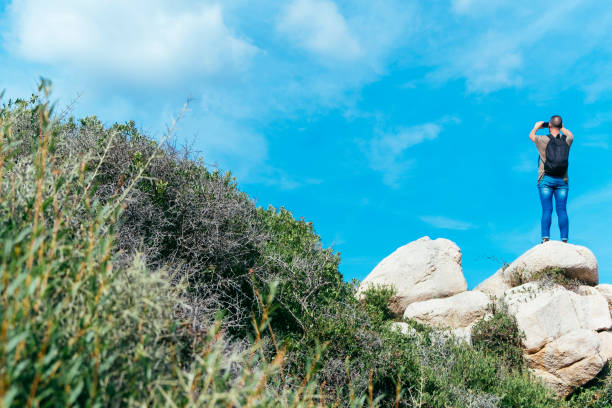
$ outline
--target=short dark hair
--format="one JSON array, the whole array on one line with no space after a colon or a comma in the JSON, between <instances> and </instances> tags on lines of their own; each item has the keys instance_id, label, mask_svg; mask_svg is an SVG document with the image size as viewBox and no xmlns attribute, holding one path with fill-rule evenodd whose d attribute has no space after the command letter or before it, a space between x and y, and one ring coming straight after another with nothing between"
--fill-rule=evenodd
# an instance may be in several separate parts
<instances>
[{"instance_id":1,"label":"short dark hair","mask_svg":"<svg viewBox=\"0 0 612 408\"><path fill-rule=\"evenodd\" d=\"M557 115L553 115L550 120L549 123L549 124L551 127L555 127L561 129L563 126L563 124L561 116Z\"/></svg>"}]
</instances>

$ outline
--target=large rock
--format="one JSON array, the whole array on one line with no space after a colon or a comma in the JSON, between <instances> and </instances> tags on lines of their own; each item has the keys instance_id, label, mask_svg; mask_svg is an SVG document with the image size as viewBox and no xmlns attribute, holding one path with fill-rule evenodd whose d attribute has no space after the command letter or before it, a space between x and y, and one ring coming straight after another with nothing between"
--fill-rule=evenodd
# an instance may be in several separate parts
<instances>
[{"instance_id":1,"label":"large rock","mask_svg":"<svg viewBox=\"0 0 612 408\"><path fill-rule=\"evenodd\" d=\"M521 283L531 280L532 276L537 275L549 268L559 268L563 270L568 277L577 279L587 284L594 286L598 284L598 266L597 261L593 253L587 247L564 243L559 241L550 241L533 247L518 258L503 271L503 281L511 286L516 286Z\"/></svg>"},{"instance_id":2,"label":"large rock","mask_svg":"<svg viewBox=\"0 0 612 408\"><path fill-rule=\"evenodd\" d=\"M559 396L565 396L597 375L607 360L608 346L611 336L597 332L609 330L612 326L612 321L605 297L592 287L580 287L577 294L557 284L543 284L539 282L529 282L506 291L504 299L508 306L508 312L516 318L518 326L525 336L523 341L526 360L530 368ZM605 343L606 348L602 351L601 343Z\"/></svg>"},{"instance_id":3,"label":"large rock","mask_svg":"<svg viewBox=\"0 0 612 408\"><path fill-rule=\"evenodd\" d=\"M564 397L571 393L574 389L586 383L595 377L601 370L606 362L606 356L600 351L600 342L596 332L585 329L579 329L570 332L549 343L537 353L525 355L527 360L534 373L538 376L554 391L560 396Z\"/></svg>"},{"instance_id":4,"label":"large rock","mask_svg":"<svg viewBox=\"0 0 612 408\"><path fill-rule=\"evenodd\" d=\"M599 340L600 342L600 346L601 352L605 355L607 360L608 360L612 359L612 332L608 331L603 331L598 333Z\"/></svg>"},{"instance_id":5,"label":"large rock","mask_svg":"<svg viewBox=\"0 0 612 408\"><path fill-rule=\"evenodd\" d=\"M596 331L607 330L612 326L612 321L606 300L601 294L580 295L570 291L569 294L577 316L582 328Z\"/></svg>"},{"instance_id":6,"label":"large rock","mask_svg":"<svg viewBox=\"0 0 612 408\"><path fill-rule=\"evenodd\" d=\"M474 288L476 290L483 292L491 297L502 298L506 290L510 289L511 287L509 283L505 281L504 274L504 268L500 268L495 274L491 276Z\"/></svg>"},{"instance_id":7,"label":"large rock","mask_svg":"<svg viewBox=\"0 0 612 408\"><path fill-rule=\"evenodd\" d=\"M508 312L515 316L519 329L525 333L524 346L527 353L534 353L538 351L548 343L566 334L579 329L587 329L592 331L607 330L612 326L612 321L605 298L600 295L592 295L582 296L570 291L559 285L544 287L537 282L530 282L507 291L504 298L508 306Z\"/></svg>"},{"instance_id":8,"label":"large rock","mask_svg":"<svg viewBox=\"0 0 612 408\"><path fill-rule=\"evenodd\" d=\"M599 291L594 287L586 285L580 285L575 289L573 289L577 294L585 296L590 295L601 295L600 291Z\"/></svg>"},{"instance_id":9,"label":"large rock","mask_svg":"<svg viewBox=\"0 0 612 408\"><path fill-rule=\"evenodd\" d=\"M358 297L367 288L371 286L393 286L397 291L397 295L391 305L392 311L401 315L409 304L418 301L451 296L467 290L467 284L462 272L461 261L461 252L456 244L449 240L440 238L432 241L429 237L423 237L399 248L380 262L362 282L358 290Z\"/></svg>"},{"instance_id":10,"label":"large rock","mask_svg":"<svg viewBox=\"0 0 612 408\"><path fill-rule=\"evenodd\" d=\"M580 328L580 324L567 290L560 286L556 286L546 290L541 289L539 284L535 282L530 282L507 291L504 298L508 306L508 311L516 318L519 329L525 333L524 346L528 353L536 352L556 338Z\"/></svg>"},{"instance_id":11,"label":"large rock","mask_svg":"<svg viewBox=\"0 0 612 408\"><path fill-rule=\"evenodd\" d=\"M489 297L484 293L477 291L467 291L446 298L438 299L433 299L411 303L406 309L403 317L409 319L414 319L422 323L441 328L450 328L454 329L465 328L483 317L488 313L487 308L490 301Z\"/></svg>"},{"instance_id":12,"label":"large rock","mask_svg":"<svg viewBox=\"0 0 612 408\"><path fill-rule=\"evenodd\" d=\"M600 284L595 287L595 289L603 295L606 299L608 303L611 313L612 311L612 285L610 284Z\"/></svg>"}]
</instances>

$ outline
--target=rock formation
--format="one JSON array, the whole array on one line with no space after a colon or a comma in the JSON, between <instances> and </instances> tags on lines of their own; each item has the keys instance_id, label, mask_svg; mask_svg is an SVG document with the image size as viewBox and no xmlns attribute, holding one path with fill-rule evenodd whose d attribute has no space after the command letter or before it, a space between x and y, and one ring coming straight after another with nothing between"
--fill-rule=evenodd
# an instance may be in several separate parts
<instances>
[{"instance_id":1,"label":"rock formation","mask_svg":"<svg viewBox=\"0 0 612 408\"><path fill-rule=\"evenodd\" d=\"M606 356L601 352L600 343L597 333L587 329L579 329L570 332L552 341L536 353L525 355L526 359L535 375L539 377L554 391L560 396L565 396L571 393L576 387L584 384L595 377L600 372L607 360Z\"/></svg>"},{"instance_id":2,"label":"rock formation","mask_svg":"<svg viewBox=\"0 0 612 408\"><path fill-rule=\"evenodd\" d=\"M542 276L549 269L556 268L563 271L568 278L577 280L593 286L598 284L598 266L594 254L586 247L554 241L550 241L536 246L527 251L508 266L499 270L493 275L474 288L492 296L501 297L506 290Z\"/></svg>"},{"instance_id":3,"label":"rock formation","mask_svg":"<svg viewBox=\"0 0 612 408\"><path fill-rule=\"evenodd\" d=\"M486 309L490 301L487 295L478 291L467 291L445 298L414 302L407 307L404 313L404 318L411 319L437 327L447 327L456 328L465 327L473 323L483 317L487 313Z\"/></svg>"},{"instance_id":4,"label":"rock formation","mask_svg":"<svg viewBox=\"0 0 612 408\"><path fill-rule=\"evenodd\" d=\"M447 297L467 290L467 284L462 272L461 261L461 253L457 245L448 239L441 239L432 240L428 237L423 237L419 239L401 247L382 260L362 282L359 288L358 295L371 286L394 286L397 292L391 307L393 312L401 316L408 305L416 301Z\"/></svg>"},{"instance_id":5,"label":"rock formation","mask_svg":"<svg viewBox=\"0 0 612 408\"><path fill-rule=\"evenodd\" d=\"M432 240L425 236L398 249L378 264L362 283L358 294L371 285L388 285L396 288L397 296L392 302L396 313L452 334L456 337L471 342L471 327L481 319L487 318L489 302L502 302L506 304L508 312L516 318L519 328L524 334L524 355L531 371L560 396L565 396L597 375L612 355L612 284L599 284L597 259L587 247L552 241L531 248L508 266L501 269L469 292L461 268L461 253L457 245L446 239ZM554 277L546 276L553 270L561 271L565 279L573 279L577 283L569 289L554 282ZM407 335L414 335L414 331L406 323L395 322L393 328Z\"/></svg>"}]
</instances>

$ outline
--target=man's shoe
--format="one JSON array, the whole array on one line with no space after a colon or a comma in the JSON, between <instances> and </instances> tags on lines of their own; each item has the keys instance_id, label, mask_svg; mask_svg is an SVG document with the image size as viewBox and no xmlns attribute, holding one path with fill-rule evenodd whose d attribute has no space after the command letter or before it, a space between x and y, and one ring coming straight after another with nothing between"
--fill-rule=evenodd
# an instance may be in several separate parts
<instances>
[{"instance_id":1,"label":"man's shoe","mask_svg":"<svg viewBox=\"0 0 612 408\"><path fill-rule=\"evenodd\" d=\"M542 244L549 241L549 238L542 238L541 244L542 242Z\"/></svg>"}]
</instances>

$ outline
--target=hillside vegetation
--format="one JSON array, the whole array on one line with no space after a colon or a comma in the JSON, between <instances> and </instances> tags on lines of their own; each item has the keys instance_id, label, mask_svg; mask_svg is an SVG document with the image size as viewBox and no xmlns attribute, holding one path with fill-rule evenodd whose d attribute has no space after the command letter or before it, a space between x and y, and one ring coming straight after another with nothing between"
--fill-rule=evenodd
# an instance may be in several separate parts
<instances>
[{"instance_id":1,"label":"hillside vegetation","mask_svg":"<svg viewBox=\"0 0 612 408\"><path fill-rule=\"evenodd\" d=\"M312 225L281 208L259 208L238 186L230 174L206 168L199 159L166 143L159 144L141 133L132 122L105 127L95 116L76 120L54 112L49 102L49 83L42 81L39 96L5 103L0 112L0 318L0 398L3 406L29 407L106 406L308 407L313 406L364 407L493 407L610 406L612 394L609 377L605 376L567 401L557 401L524 369L518 349L516 323L500 310L491 321L478 327L473 348L411 321L413 335L404 335L390 329L393 318L386 304L393 292L385 288L370 290L363 301L355 300L355 284L344 282L338 270L339 254L323 246Z\"/></svg>"}]
</instances>

